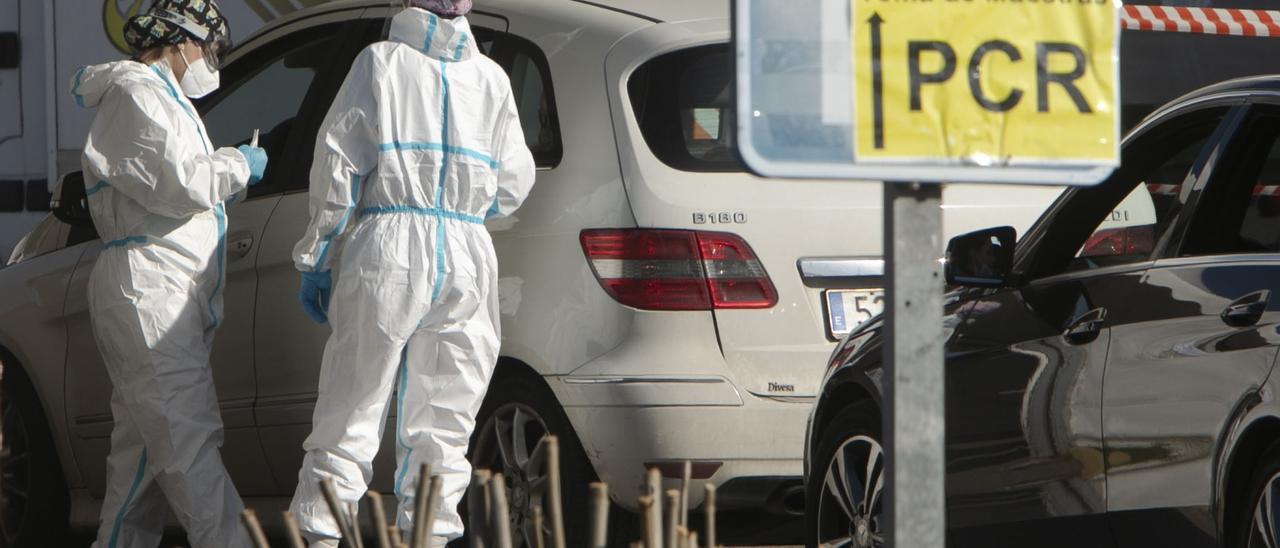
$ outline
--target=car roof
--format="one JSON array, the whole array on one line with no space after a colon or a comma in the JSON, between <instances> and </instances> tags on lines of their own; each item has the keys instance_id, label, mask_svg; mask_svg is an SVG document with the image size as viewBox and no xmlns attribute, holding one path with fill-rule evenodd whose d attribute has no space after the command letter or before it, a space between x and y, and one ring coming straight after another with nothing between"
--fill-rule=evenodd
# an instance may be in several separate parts
<instances>
[{"instance_id":1,"label":"car roof","mask_svg":"<svg viewBox=\"0 0 1280 548\"><path fill-rule=\"evenodd\" d=\"M704 19L727 18L729 14L729 0L520 0L523 4L563 4L570 3L582 5L584 9L604 9L657 23L662 22L677 22ZM296 11L272 21L250 34L243 42L247 42L256 36L299 20L325 13L363 8L385 7L400 0L334 0ZM477 11L484 11L484 3L477 5Z\"/></svg>"},{"instance_id":2,"label":"car roof","mask_svg":"<svg viewBox=\"0 0 1280 548\"><path fill-rule=\"evenodd\" d=\"M1190 92L1169 102L1152 113L1146 118L1153 119L1168 111L1176 109L1187 104L1218 98L1229 97L1280 96L1280 75L1262 75L1237 78L1206 86Z\"/></svg>"},{"instance_id":3,"label":"car roof","mask_svg":"<svg viewBox=\"0 0 1280 548\"><path fill-rule=\"evenodd\" d=\"M568 0L580 4L591 5L633 15L655 22L677 22L701 19L724 18L729 15L729 0ZM548 0L552 1L565 1L563 0Z\"/></svg>"}]
</instances>

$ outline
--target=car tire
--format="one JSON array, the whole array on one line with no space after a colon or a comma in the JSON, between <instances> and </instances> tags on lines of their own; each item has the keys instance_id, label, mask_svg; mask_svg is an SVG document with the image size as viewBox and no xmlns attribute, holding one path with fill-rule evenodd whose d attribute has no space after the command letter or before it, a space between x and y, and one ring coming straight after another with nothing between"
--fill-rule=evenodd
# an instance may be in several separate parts
<instances>
[{"instance_id":1,"label":"car tire","mask_svg":"<svg viewBox=\"0 0 1280 548\"><path fill-rule=\"evenodd\" d=\"M47 421L32 384L22 370L10 362L5 364L0 382L0 408L4 446L0 458L0 530L0 546L8 547L61 545L61 536L67 529L69 513L69 495Z\"/></svg>"},{"instance_id":2,"label":"car tire","mask_svg":"<svg viewBox=\"0 0 1280 548\"><path fill-rule=\"evenodd\" d=\"M1232 543L1241 548L1273 546L1280 541L1280 516L1275 512L1280 512L1280 439L1270 445L1263 453L1258 461L1260 463L1252 475L1243 499L1238 501L1240 511L1235 513L1235 521L1232 528ZM1271 544L1267 543L1263 537L1263 528L1259 526L1259 518L1270 518L1266 534L1270 534ZM1268 494L1272 496L1263 497Z\"/></svg>"},{"instance_id":3,"label":"car tire","mask_svg":"<svg viewBox=\"0 0 1280 548\"><path fill-rule=\"evenodd\" d=\"M539 498L536 487L531 487L545 471L521 469L546 434L554 434L559 439L562 501L566 546L588 546L590 541L589 504L589 484L597 480L594 469L562 408L541 378L530 372L501 367L492 382L477 418L477 428L470 447L469 459L475 470L485 469L503 473L507 485L512 523L513 546L533 546L531 521L533 502ZM610 545L626 545L617 541L636 539L623 538L631 531L635 516L615 506L610 510ZM544 536L547 546L551 544L550 523L544 518ZM511 442L498 447L498 436ZM508 452L504 461L500 451Z\"/></svg>"},{"instance_id":4,"label":"car tire","mask_svg":"<svg viewBox=\"0 0 1280 548\"><path fill-rule=\"evenodd\" d=\"M882 516L883 490L886 483L879 412L871 401L863 401L841 409L819 434L806 481L806 545L811 547L825 545L884 546L884 533ZM871 500L869 506L859 501Z\"/></svg>"}]
</instances>

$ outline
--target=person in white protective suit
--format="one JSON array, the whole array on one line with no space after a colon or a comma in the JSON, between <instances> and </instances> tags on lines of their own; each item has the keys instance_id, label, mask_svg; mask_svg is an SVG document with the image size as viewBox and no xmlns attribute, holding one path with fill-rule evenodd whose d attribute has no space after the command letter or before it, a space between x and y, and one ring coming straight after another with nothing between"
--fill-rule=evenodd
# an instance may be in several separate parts
<instances>
[{"instance_id":1,"label":"person in white protective suit","mask_svg":"<svg viewBox=\"0 0 1280 548\"><path fill-rule=\"evenodd\" d=\"M124 36L134 51L133 59L82 68L74 76L71 93L79 105L97 110L82 156L88 206L104 244L88 283L89 309L95 338L112 384L111 406L114 423L96 548L157 547L163 533L166 499L195 547L238 547L251 545L238 516L244 507L221 461L222 425L209 359L215 329L221 319L226 205L262 178L267 161L265 150L248 146L213 149L202 122L188 97L202 97L217 88L217 55L229 44L227 22L211 0L157 0L148 11L127 21Z\"/></svg>"},{"instance_id":2,"label":"person in white protective suit","mask_svg":"<svg viewBox=\"0 0 1280 548\"><path fill-rule=\"evenodd\" d=\"M524 137L508 78L499 66L481 54L464 14L470 12L471 0L412 0L391 21L389 40L371 45L357 57L319 132L311 178L311 221L294 253L302 278L302 308L317 322L331 321L333 331L324 350L312 433L303 444L306 452L291 510L313 545L333 546L341 534L318 489L320 480L331 479L341 500L355 502L365 495L393 387L397 418L396 523L401 530L411 531L417 472L424 461L442 478L442 504L432 526L437 546L464 533L457 506L472 476L465 451L497 359L499 346L496 256L484 219L512 215L534 185L535 166Z\"/></svg>"}]
</instances>

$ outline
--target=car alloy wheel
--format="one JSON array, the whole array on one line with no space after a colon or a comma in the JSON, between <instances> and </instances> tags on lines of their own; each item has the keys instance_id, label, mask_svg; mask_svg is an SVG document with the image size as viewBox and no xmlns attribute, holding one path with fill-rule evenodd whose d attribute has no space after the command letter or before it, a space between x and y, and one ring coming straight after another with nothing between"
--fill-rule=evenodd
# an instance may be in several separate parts
<instances>
[{"instance_id":1,"label":"car alloy wheel","mask_svg":"<svg viewBox=\"0 0 1280 548\"><path fill-rule=\"evenodd\" d=\"M837 449L827 464L817 508L818 542L822 546L862 548L886 546L882 529L881 510L884 485L884 451L877 441L865 435L858 435L845 440Z\"/></svg>"},{"instance_id":2,"label":"car alloy wheel","mask_svg":"<svg viewBox=\"0 0 1280 548\"><path fill-rule=\"evenodd\" d=\"M30 498L32 476L28 427L24 416L12 398L5 398L0 409L3 431L4 450L0 455L0 536L5 542L5 546L14 546L22 532L22 526L29 521L27 513L31 510Z\"/></svg>"},{"instance_id":3,"label":"car alloy wheel","mask_svg":"<svg viewBox=\"0 0 1280 548\"><path fill-rule=\"evenodd\" d=\"M536 532L533 511L535 505L542 505L545 516L546 507L543 501L549 487L542 447L548 434L547 424L534 409L521 403L508 403L498 407L481 428L476 441L474 467L484 469L503 474L506 485L506 492L510 515L513 546L535 545ZM549 520L543 519L541 535L543 539L550 538L551 532Z\"/></svg>"},{"instance_id":4,"label":"car alloy wheel","mask_svg":"<svg viewBox=\"0 0 1280 548\"><path fill-rule=\"evenodd\" d=\"M1280 503L1280 472L1272 475L1266 483L1254 504L1249 535L1246 545L1249 548L1280 548Z\"/></svg>"}]
</instances>

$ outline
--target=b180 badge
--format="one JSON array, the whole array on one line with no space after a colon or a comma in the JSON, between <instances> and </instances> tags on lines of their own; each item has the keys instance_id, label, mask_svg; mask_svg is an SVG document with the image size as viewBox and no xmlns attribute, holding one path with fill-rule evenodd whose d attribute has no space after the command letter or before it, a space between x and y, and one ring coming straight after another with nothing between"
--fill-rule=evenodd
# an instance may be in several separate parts
<instances>
[{"instance_id":1,"label":"b180 badge","mask_svg":"<svg viewBox=\"0 0 1280 548\"><path fill-rule=\"evenodd\" d=\"M744 224L748 221L745 212L713 212L711 213L692 213L692 219L694 224Z\"/></svg>"}]
</instances>

